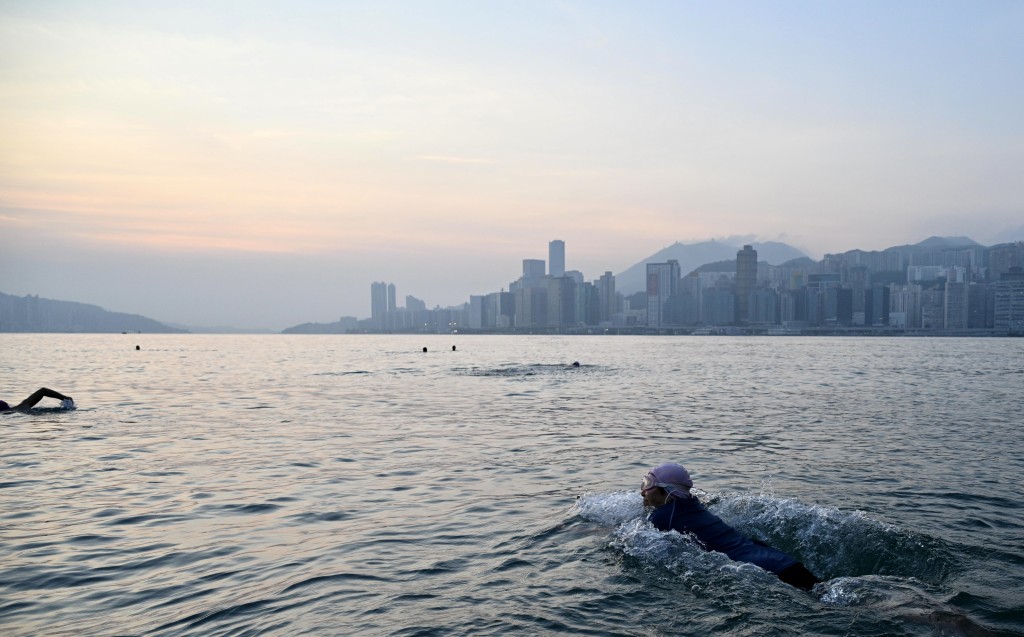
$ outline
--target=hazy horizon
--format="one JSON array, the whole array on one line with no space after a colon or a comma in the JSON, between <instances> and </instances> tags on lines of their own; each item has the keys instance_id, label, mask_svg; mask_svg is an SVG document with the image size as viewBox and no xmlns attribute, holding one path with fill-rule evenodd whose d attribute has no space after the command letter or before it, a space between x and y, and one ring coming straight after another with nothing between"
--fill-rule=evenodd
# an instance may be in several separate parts
<instances>
[{"instance_id":1,"label":"hazy horizon","mask_svg":"<svg viewBox=\"0 0 1024 637\"><path fill-rule=\"evenodd\" d=\"M0 226L6 245L0 257L0 292L90 303L175 324L271 329L369 314L369 282L383 280L435 307L463 303L469 295L497 291L519 276L522 258L546 259L549 239L566 241L566 266L594 279L605 271L620 272L669 245L737 235L787 243L817 259L825 253L917 243L931 236L966 236L986 245L1024 236L1024 4L1014 2L709 4L392 2L341 4L325 2L149 5L102 2L5 3L0 9Z\"/></svg>"}]
</instances>

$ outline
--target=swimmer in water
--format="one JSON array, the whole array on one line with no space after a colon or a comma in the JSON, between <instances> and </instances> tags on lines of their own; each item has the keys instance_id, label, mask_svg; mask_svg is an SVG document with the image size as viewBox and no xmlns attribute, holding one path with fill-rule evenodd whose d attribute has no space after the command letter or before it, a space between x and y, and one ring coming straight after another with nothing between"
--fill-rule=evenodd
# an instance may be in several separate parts
<instances>
[{"instance_id":1,"label":"swimmer in water","mask_svg":"<svg viewBox=\"0 0 1024 637\"><path fill-rule=\"evenodd\" d=\"M645 506L655 507L648 520L661 531L675 530L682 534L692 534L705 549L725 553L731 560L751 563L776 574L783 582L808 591L820 580L794 557L743 535L706 509L690 491L693 485L687 470L679 464L667 463L650 470L643 480L641 491Z\"/></svg>"},{"instance_id":2,"label":"swimmer in water","mask_svg":"<svg viewBox=\"0 0 1024 637\"><path fill-rule=\"evenodd\" d=\"M16 411L27 412L44 398L53 398L61 401L61 409L75 409L74 400L70 397L50 389L44 387L37 390L20 403L12 407L4 401L0 400L0 412L11 412Z\"/></svg>"}]
</instances>

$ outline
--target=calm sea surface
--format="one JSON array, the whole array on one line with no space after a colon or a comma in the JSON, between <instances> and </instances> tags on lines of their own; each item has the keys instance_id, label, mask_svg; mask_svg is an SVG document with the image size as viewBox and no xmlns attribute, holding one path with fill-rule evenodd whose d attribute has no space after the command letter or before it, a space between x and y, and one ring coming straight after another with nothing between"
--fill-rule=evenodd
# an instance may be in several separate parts
<instances>
[{"instance_id":1,"label":"calm sea surface","mask_svg":"<svg viewBox=\"0 0 1024 637\"><path fill-rule=\"evenodd\" d=\"M46 400L32 413L0 415L0 635L1021 635L1024 624L1024 339L382 336L0 335L0 397L14 404L42 385L74 396L79 409L59 412L56 401ZM644 520L638 485L647 469L666 460L687 465L708 508L745 532L797 555L826 582L807 595L755 567L702 551L681 535L656 532Z\"/></svg>"}]
</instances>

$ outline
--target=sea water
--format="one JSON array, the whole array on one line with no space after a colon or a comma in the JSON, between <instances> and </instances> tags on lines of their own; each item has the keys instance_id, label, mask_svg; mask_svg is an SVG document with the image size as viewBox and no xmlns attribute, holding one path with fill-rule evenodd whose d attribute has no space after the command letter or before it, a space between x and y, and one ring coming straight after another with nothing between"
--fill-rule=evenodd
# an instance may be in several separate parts
<instances>
[{"instance_id":1,"label":"sea water","mask_svg":"<svg viewBox=\"0 0 1024 637\"><path fill-rule=\"evenodd\" d=\"M0 415L0 634L14 635L1024 635L1024 339L450 336L0 335L0 398L14 404L42 385L73 396L79 409L65 412L49 398L29 414ZM656 531L646 521L637 487L648 467L667 461L686 464L707 507L744 533L796 555L825 582L807 594L758 569L703 550L690 537Z\"/></svg>"}]
</instances>

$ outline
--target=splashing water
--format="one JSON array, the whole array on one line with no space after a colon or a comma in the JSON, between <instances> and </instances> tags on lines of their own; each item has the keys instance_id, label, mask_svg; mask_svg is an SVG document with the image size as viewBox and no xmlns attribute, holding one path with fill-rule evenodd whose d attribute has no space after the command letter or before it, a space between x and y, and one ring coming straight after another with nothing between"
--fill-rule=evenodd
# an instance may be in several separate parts
<instances>
[{"instance_id":1,"label":"splashing water","mask_svg":"<svg viewBox=\"0 0 1024 637\"><path fill-rule=\"evenodd\" d=\"M823 604L838 607L851 607L869 604L901 609L925 606L932 592L920 588L940 583L943 576L956 568L948 547L939 541L873 519L860 511L843 511L834 507L805 504L796 500L762 495L718 495L695 491L710 510L743 533L797 556L813 571L831 579L816 586L812 594ZM584 520L613 527L608 547L638 562L644 571L660 571L685 581L694 593L709 588L777 585L777 577L751 564L733 562L723 554L705 551L692 536L658 531L646 519L641 496L634 492L585 493L576 501L575 512Z\"/></svg>"}]
</instances>

